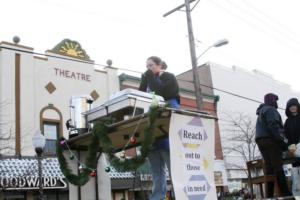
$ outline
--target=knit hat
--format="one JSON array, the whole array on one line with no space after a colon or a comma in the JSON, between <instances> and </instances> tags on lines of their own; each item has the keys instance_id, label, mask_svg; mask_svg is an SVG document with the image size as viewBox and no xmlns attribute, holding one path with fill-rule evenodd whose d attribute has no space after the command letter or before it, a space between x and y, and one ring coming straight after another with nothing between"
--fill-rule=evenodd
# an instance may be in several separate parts
<instances>
[{"instance_id":1,"label":"knit hat","mask_svg":"<svg viewBox=\"0 0 300 200\"><path fill-rule=\"evenodd\" d=\"M279 98L278 97L277 95L272 93L269 93L265 95L264 98L264 102L266 105L273 106L277 108L278 108L277 102Z\"/></svg>"},{"instance_id":2,"label":"knit hat","mask_svg":"<svg viewBox=\"0 0 300 200\"><path fill-rule=\"evenodd\" d=\"M292 115L292 114L289 109L291 106L297 106L298 108L298 112L300 112L300 106L299 102L297 98L291 98L287 103L286 108L286 112L285 110L287 117L291 117Z\"/></svg>"}]
</instances>

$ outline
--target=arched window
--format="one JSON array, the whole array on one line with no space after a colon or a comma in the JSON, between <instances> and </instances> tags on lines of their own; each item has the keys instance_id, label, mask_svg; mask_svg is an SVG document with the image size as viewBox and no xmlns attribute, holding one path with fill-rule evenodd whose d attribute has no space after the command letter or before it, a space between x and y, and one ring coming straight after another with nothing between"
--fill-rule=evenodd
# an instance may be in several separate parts
<instances>
[{"instance_id":1,"label":"arched window","mask_svg":"<svg viewBox=\"0 0 300 200\"><path fill-rule=\"evenodd\" d=\"M40 128L46 139L46 144L44 150L44 154L47 155L55 155L56 153L56 142L58 138L58 137L63 136L62 121L63 123L62 115L60 111L57 108L50 104L50 105L43 108L40 113Z\"/></svg>"}]
</instances>

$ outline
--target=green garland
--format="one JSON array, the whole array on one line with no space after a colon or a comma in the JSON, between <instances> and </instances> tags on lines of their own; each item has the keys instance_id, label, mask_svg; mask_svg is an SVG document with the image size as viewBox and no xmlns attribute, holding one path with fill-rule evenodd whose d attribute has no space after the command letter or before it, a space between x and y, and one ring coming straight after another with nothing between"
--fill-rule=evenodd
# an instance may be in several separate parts
<instances>
[{"instance_id":1,"label":"green garland","mask_svg":"<svg viewBox=\"0 0 300 200\"><path fill-rule=\"evenodd\" d=\"M57 155L61 170L64 175L69 182L75 185L81 186L87 183L89 179L89 174L93 171L90 169L96 169L99 156L97 158L97 153L99 149L99 144L102 148L102 152L107 153L110 163L113 167L119 171L131 171L135 170L144 163L149 151L152 147L153 141L154 141L153 132L155 128L154 124L158 115L158 106L150 107L148 114L149 119L148 126L144 130L144 140L141 145L141 155L129 159L125 158L119 158L115 155L114 148L110 139L108 136L108 125L112 123L111 119L106 119L95 123L92 132L92 141L88 148L88 154L85 165L82 172L79 173L79 175L73 174L63 154L63 148L60 142L66 139L60 138L57 143Z\"/></svg>"},{"instance_id":2,"label":"green garland","mask_svg":"<svg viewBox=\"0 0 300 200\"><path fill-rule=\"evenodd\" d=\"M92 171L91 169L95 169L97 168L98 158L101 154L97 155L97 153L99 149L99 138L97 134L93 134L92 139L92 141L88 148L88 155L85 164L85 166L83 166L82 172L79 173L79 175L73 174L71 169L70 169L68 164L63 154L63 148L60 142L65 140L64 138L60 138L58 141L56 146L57 146L56 150L58 159L60 166L61 171L69 182L75 185L81 186L87 183L89 179L89 176Z\"/></svg>"},{"instance_id":3,"label":"green garland","mask_svg":"<svg viewBox=\"0 0 300 200\"><path fill-rule=\"evenodd\" d=\"M103 152L107 154L111 165L116 169L119 171L131 171L135 170L141 165L145 162L145 160L148 155L149 151L152 147L152 146L154 139L153 134L152 134L154 130L155 129L154 124L158 115L158 106L156 107L150 107L150 109L148 113L149 120L148 125L144 130L144 140L141 145L141 155L129 159L127 158L120 158L116 156L115 155L114 148L110 139L107 134L108 130L107 121L103 121L99 122L96 123L93 129L95 134L99 136L100 140L100 144L102 148Z\"/></svg>"}]
</instances>

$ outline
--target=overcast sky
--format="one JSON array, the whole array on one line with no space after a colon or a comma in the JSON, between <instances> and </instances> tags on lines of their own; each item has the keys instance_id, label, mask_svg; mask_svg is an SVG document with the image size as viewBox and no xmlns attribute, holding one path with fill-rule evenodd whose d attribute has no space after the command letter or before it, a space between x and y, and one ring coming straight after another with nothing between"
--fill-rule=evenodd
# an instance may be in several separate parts
<instances>
[{"instance_id":1,"label":"overcast sky","mask_svg":"<svg viewBox=\"0 0 300 200\"><path fill-rule=\"evenodd\" d=\"M169 71L178 74L191 68L185 12L177 12L165 18L161 17L163 14L184 2L184 0L40 0L0 0L1 4L0 21L0 41L12 41L13 35L18 35L21 39L20 44L33 47L35 52L43 52L52 48L62 40L66 38L78 41L96 63L105 64L107 59L112 59L115 67L127 68L132 70L145 71L145 59L153 54L161 57L167 62ZM300 0L201 0L192 13L197 55L201 54L208 46L220 39L226 38L231 42L226 46L212 49L199 60L200 64L209 61L215 62L230 67L234 65L250 70L257 69L273 75L275 79L289 84L300 92L299 78L300 56L300 29L299 22L300 14L299 10Z\"/></svg>"}]
</instances>

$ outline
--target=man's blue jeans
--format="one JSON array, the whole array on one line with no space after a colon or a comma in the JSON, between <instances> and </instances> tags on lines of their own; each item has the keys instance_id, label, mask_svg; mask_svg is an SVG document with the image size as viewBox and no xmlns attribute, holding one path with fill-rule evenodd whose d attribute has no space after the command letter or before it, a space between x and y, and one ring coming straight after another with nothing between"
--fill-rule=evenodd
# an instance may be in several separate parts
<instances>
[{"instance_id":1,"label":"man's blue jeans","mask_svg":"<svg viewBox=\"0 0 300 200\"><path fill-rule=\"evenodd\" d=\"M151 167L152 177L153 183L152 190L152 194L150 200L163 200L165 197L167 190L167 178L166 165L168 168L170 173L170 154L169 150L161 149L155 149L150 151L148 156Z\"/></svg>"}]
</instances>

